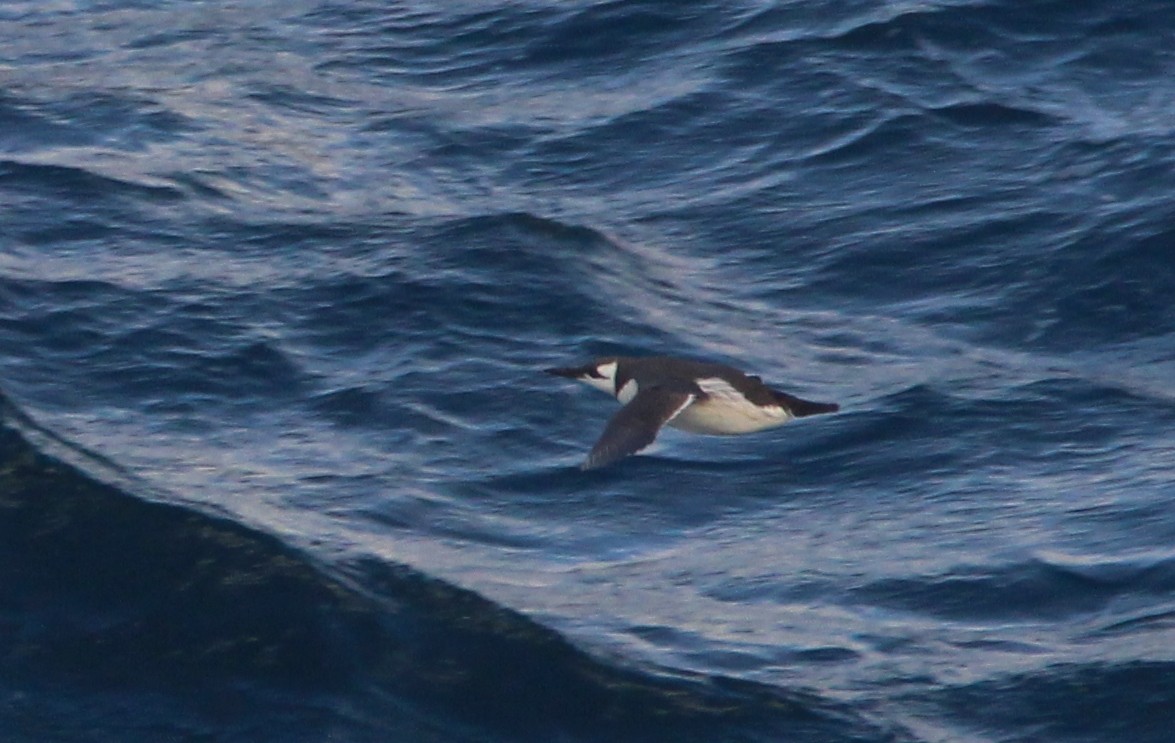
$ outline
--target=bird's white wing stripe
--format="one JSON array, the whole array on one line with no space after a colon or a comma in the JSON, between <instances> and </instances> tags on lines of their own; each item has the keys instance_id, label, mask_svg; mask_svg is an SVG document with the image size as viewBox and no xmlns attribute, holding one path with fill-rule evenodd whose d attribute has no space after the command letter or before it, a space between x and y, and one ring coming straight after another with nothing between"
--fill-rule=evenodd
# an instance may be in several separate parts
<instances>
[{"instance_id":1,"label":"bird's white wing stripe","mask_svg":"<svg viewBox=\"0 0 1175 743\"><path fill-rule=\"evenodd\" d=\"M696 395L692 394L688 394L680 406L669 415L665 420L666 423L673 420L695 401Z\"/></svg>"},{"instance_id":2,"label":"bird's white wing stripe","mask_svg":"<svg viewBox=\"0 0 1175 743\"><path fill-rule=\"evenodd\" d=\"M720 398L736 398L741 399L743 396L727 382L720 378L701 378L695 381L699 388L706 394Z\"/></svg>"},{"instance_id":3,"label":"bird's white wing stripe","mask_svg":"<svg viewBox=\"0 0 1175 743\"><path fill-rule=\"evenodd\" d=\"M719 402L735 405L740 409L746 410L748 415L761 415L765 413L770 416L777 417L785 414L783 407L778 405L756 406L746 400L745 396L733 387L726 381L720 378L703 378L696 381L699 388L705 393Z\"/></svg>"}]
</instances>

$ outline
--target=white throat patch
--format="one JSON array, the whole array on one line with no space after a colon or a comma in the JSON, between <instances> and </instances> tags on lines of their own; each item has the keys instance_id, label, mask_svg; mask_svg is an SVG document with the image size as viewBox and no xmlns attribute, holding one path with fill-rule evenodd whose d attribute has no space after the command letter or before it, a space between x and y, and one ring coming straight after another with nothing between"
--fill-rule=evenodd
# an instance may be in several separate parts
<instances>
[{"instance_id":1,"label":"white throat patch","mask_svg":"<svg viewBox=\"0 0 1175 743\"><path fill-rule=\"evenodd\" d=\"M618 366L617 362L608 362L597 367L597 372L604 377L595 377L589 376L581 377L580 380L611 395L615 394L615 378Z\"/></svg>"},{"instance_id":2,"label":"white throat patch","mask_svg":"<svg viewBox=\"0 0 1175 743\"><path fill-rule=\"evenodd\" d=\"M638 383L633 379L628 379L625 383L616 393L617 399L623 404L628 404L636 395L638 391Z\"/></svg>"}]
</instances>

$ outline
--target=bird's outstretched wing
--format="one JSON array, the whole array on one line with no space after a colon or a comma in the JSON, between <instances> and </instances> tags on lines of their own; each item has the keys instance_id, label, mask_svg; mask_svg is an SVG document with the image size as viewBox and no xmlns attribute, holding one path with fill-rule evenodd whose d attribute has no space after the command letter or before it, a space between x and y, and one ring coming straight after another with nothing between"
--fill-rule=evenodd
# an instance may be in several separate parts
<instances>
[{"instance_id":1,"label":"bird's outstretched wing","mask_svg":"<svg viewBox=\"0 0 1175 743\"><path fill-rule=\"evenodd\" d=\"M676 416L697 398L694 393L657 387L640 388L637 395L612 417L581 468L586 470L607 465L644 448L653 442L661 427Z\"/></svg>"}]
</instances>

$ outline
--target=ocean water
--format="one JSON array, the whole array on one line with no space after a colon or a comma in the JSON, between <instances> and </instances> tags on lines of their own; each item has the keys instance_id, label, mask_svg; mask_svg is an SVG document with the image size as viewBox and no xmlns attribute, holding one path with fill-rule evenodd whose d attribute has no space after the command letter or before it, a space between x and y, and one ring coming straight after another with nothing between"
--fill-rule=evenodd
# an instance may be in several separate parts
<instances>
[{"instance_id":1,"label":"ocean water","mask_svg":"<svg viewBox=\"0 0 1175 743\"><path fill-rule=\"evenodd\" d=\"M1175 740L1175 44L1175 6L1166 0L970 0L322 2L8 1L0 4L0 741L672 741L1163 742ZM676 354L734 363L797 395L840 402L843 410L744 438L700 437L667 430L649 451L597 472L577 468L616 406L605 396L540 372L609 353Z\"/></svg>"}]
</instances>

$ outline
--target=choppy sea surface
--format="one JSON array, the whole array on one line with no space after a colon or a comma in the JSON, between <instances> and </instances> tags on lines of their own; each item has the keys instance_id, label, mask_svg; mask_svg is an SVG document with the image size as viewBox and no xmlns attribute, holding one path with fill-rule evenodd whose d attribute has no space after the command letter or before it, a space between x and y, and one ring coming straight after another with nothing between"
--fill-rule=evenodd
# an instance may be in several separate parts
<instances>
[{"instance_id":1,"label":"choppy sea surface","mask_svg":"<svg viewBox=\"0 0 1175 743\"><path fill-rule=\"evenodd\" d=\"M8 1L0 4L0 738L6 743L168 741L836 741L1164 743L1175 739L1175 5L1165 0L967 0L322 2ZM539 370L613 353L683 355L733 363L796 395L839 402L843 410L747 437L699 437L667 430L649 451L597 472L577 469L617 404Z\"/></svg>"}]
</instances>

